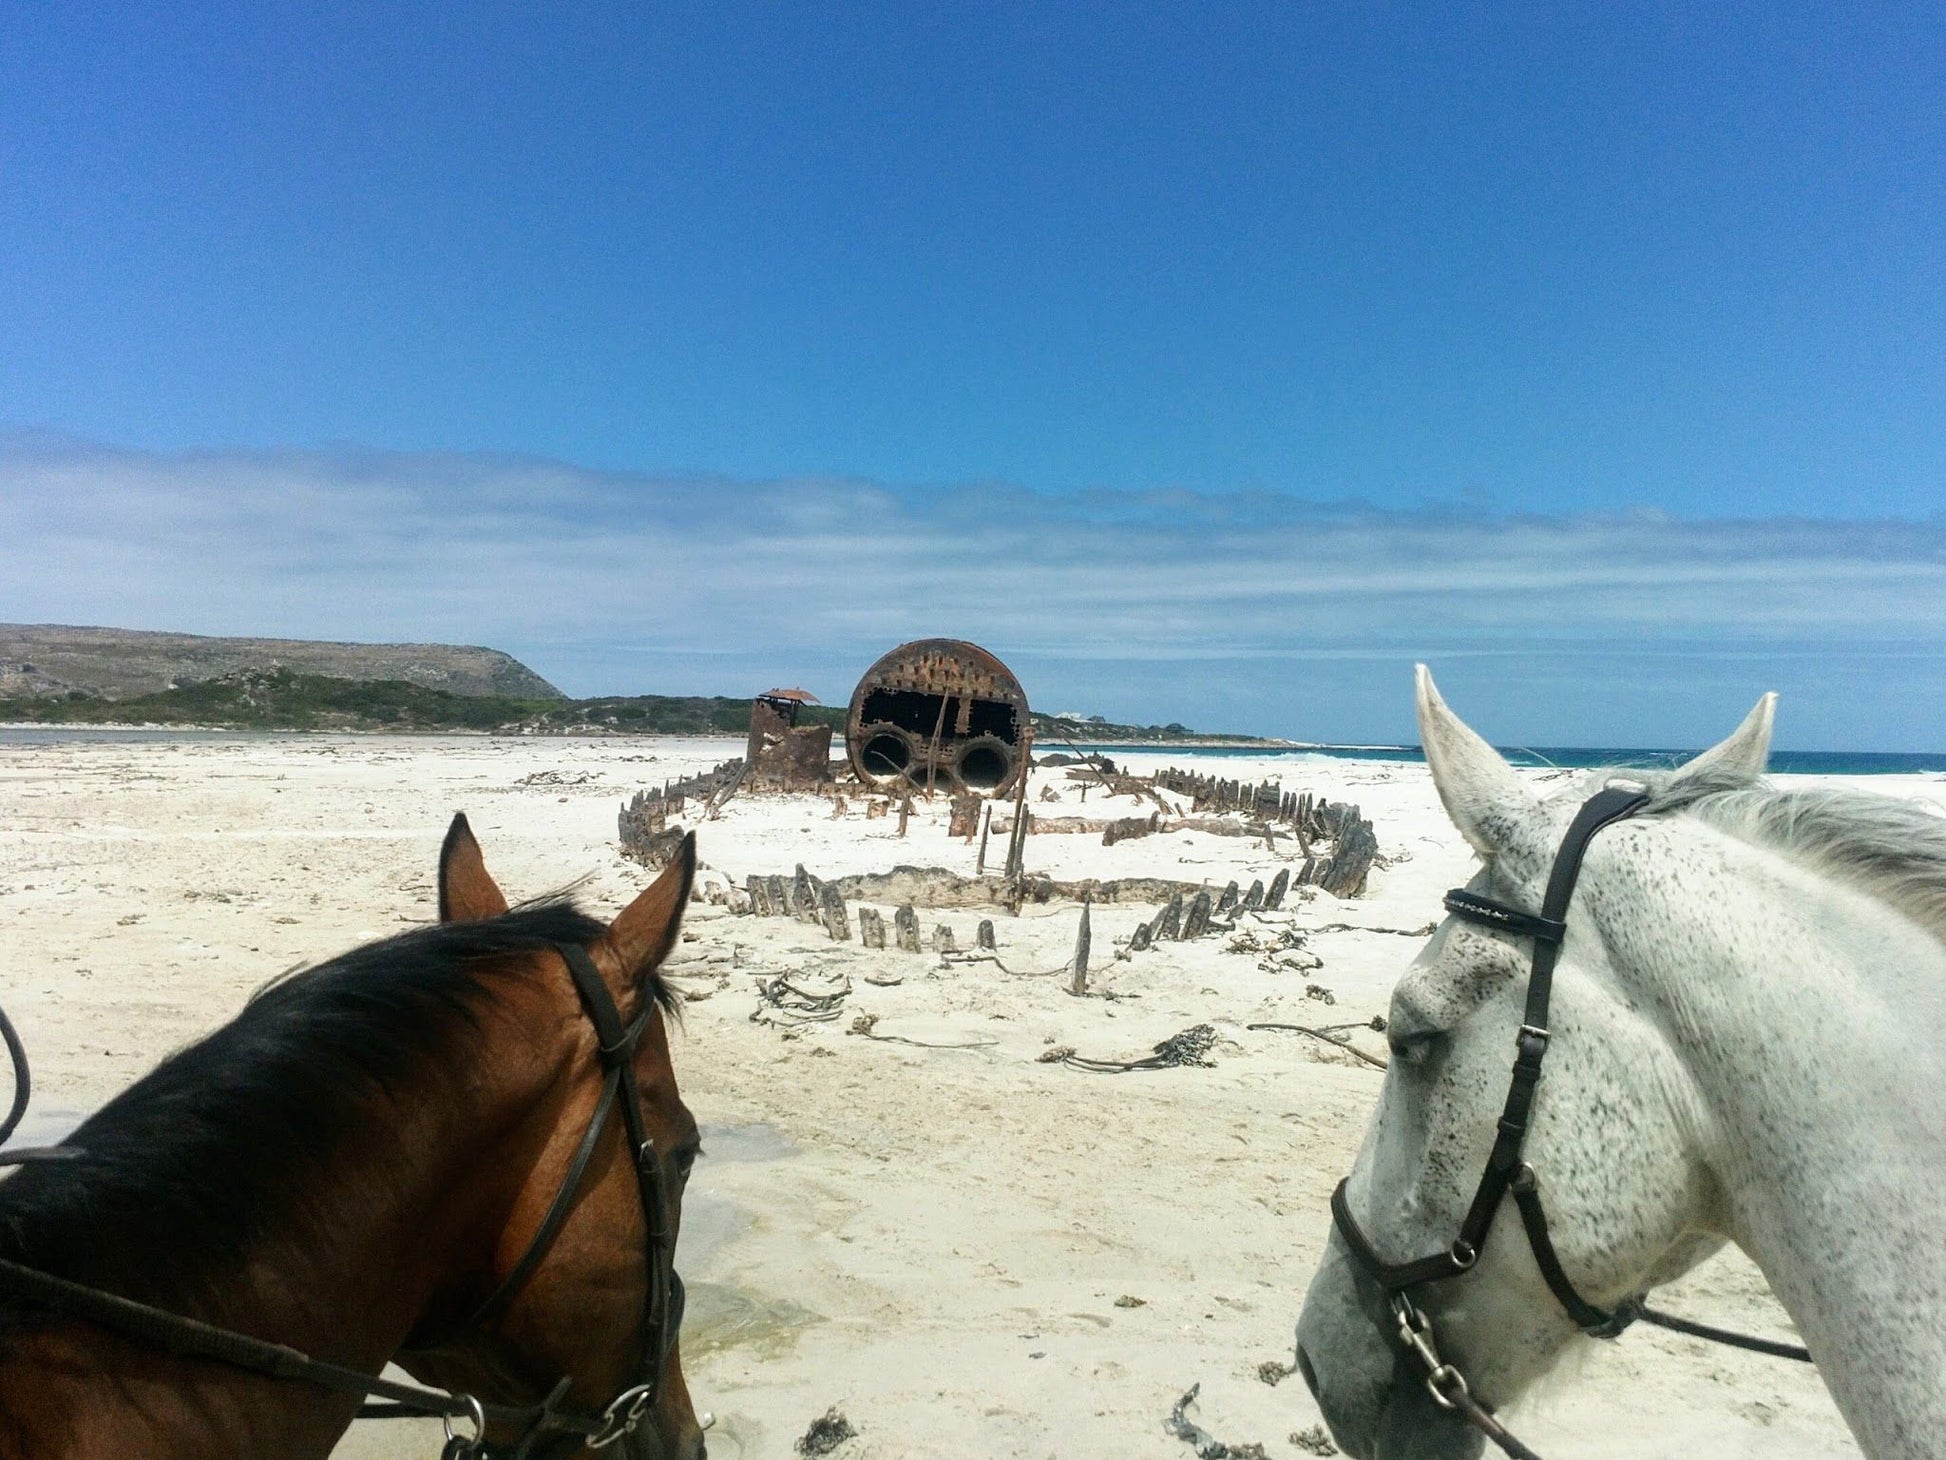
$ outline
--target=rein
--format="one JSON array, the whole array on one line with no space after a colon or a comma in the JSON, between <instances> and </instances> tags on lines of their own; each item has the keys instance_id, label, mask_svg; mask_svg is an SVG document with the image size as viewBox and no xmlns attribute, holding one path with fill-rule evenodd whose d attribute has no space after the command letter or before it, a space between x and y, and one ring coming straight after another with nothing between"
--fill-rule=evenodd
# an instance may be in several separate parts
<instances>
[{"instance_id":1,"label":"rein","mask_svg":"<svg viewBox=\"0 0 1946 1460\"><path fill-rule=\"evenodd\" d=\"M1553 976L1567 931L1565 920L1588 844L1603 829L1640 812L1650 799L1646 791L1625 783L1613 783L1582 804L1556 853L1539 915L1459 888L1445 894L1445 910L1464 921L1534 942L1522 1022L1516 1035L1516 1055L1493 1147L1458 1235L1445 1251L1400 1263L1387 1263L1353 1217L1347 1195L1348 1179L1339 1183L1330 1199L1334 1223L1357 1265L1385 1291L1396 1327L1395 1338L1420 1366L1429 1393L1442 1408L1454 1410L1515 1460L1541 1460L1472 1396L1465 1376L1438 1353L1432 1321L1411 1298L1409 1289L1462 1276L1474 1267L1504 1198L1511 1194L1542 1277L1557 1300L1586 1335L1613 1339L1638 1320L1704 1339L1778 1357L1812 1363L1810 1352L1801 1346L1745 1336L1650 1309L1640 1294L1607 1311L1585 1300L1565 1273L1549 1235L1538 1173L1521 1158L1532 1105L1551 1035L1548 1024Z\"/></svg>"},{"instance_id":2,"label":"rein","mask_svg":"<svg viewBox=\"0 0 1946 1460\"><path fill-rule=\"evenodd\" d=\"M634 1431L653 1408L684 1309L684 1288L674 1268L674 1238L668 1223L666 1175L644 1119L633 1054L654 1006L626 1026L588 953L576 945L556 944L598 1039L598 1058L604 1070L602 1094L560 1189L522 1259L464 1325L440 1337L440 1343L498 1314L535 1271L576 1203L580 1184L619 1103L645 1218L648 1282L644 1328L647 1343L640 1377L596 1413L558 1408L573 1381L564 1375L539 1405L513 1406L486 1403L471 1395L391 1380L0 1258L0 1286L62 1315L83 1320L172 1354L218 1362L266 1377L303 1382L331 1392L376 1396L386 1403L361 1406L359 1418L438 1417L446 1427L440 1460L528 1460L541 1442L574 1435L588 1451L608 1448ZM14 1068L13 1104L0 1127L0 1143L13 1133L26 1111L32 1084L25 1048L9 1018L0 1008L0 1032ZM0 1151L0 1166L82 1157L82 1148L62 1145ZM492 1446L484 1436L489 1424L519 1428L520 1436L511 1447Z\"/></svg>"}]
</instances>

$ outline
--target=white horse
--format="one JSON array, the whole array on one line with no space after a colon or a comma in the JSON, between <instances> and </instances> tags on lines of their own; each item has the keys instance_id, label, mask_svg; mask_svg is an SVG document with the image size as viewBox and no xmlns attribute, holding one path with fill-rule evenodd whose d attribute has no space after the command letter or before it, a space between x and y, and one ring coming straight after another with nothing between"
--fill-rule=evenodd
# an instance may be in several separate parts
<instances>
[{"instance_id":1,"label":"white horse","mask_svg":"<svg viewBox=\"0 0 1946 1460\"><path fill-rule=\"evenodd\" d=\"M1682 1274L1729 1240L1753 1258L1788 1311L1863 1451L1879 1460L1946 1457L1946 819L1918 805L1855 792L1775 791L1758 781L1767 760L1774 696L1766 696L1732 737L1672 773L1624 773L1650 789L1648 809L1593 838L1571 906L1550 1019L1552 1037L1523 1155L1540 1176L1550 1234L1567 1278L1592 1303L1610 1309ZM1346 1192L1349 1212L1386 1263L1400 1263L1448 1248L1476 1190L1502 1105L1529 971L1530 942L1449 917L1394 990L1388 1033L1394 1055ZM1334 1232L1298 1322L1299 1363L1341 1447L1358 1460L1477 1456L1482 1439L1434 1401L1400 1345L1381 1290ZM1578 1330L1544 1280L1509 1197L1471 1271L1415 1290L1442 1353L1489 1407L1510 1404L1556 1361ZM1417 709L1427 760L1446 811L1485 862L1470 890L1534 912L1565 828L1587 792L1538 801L1504 760L1448 709L1421 665Z\"/></svg>"}]
</instances>

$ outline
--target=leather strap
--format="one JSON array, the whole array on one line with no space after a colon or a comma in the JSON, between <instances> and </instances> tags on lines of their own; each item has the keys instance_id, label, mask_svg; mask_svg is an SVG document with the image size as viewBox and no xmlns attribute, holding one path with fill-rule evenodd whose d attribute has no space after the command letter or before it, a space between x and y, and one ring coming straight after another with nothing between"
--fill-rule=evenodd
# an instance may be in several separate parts
<instances>
[{"instance_id":1,"label":"leather strap","mask_svg":"<svg viewBox=\"0 0 1946 1460\"><path fill-rule=\"evenodd\" d=\"M1445 1252L1402 1263L1386 1263L1354 1221L1342 1181L1332 1197L1333 1220L1360 1262L1389 1293L1462 1274L1474 1265L1505 1197L1525 1168L1521 1154L1550 1036L1548 1026L1553 974L1564 942L1567 912L1588 845L1602 829L1639 811L1650 799L1644 790L1614 785L1598 793L1580 806L1556 854L1538 915L1460 888L1446 894L1445 905L1453 915L1506 934L1532 938L1533 950L1521 1028L1516 1033L1516 1054L1493 1145L1458 1237ZM1615 1316L1584 1302L1564 1275L1547 1234L1536 1188L1516 1197L1545 1278L1579 1324L1598 1330L1614 1324Z\"/></svg>"}]
</instances>

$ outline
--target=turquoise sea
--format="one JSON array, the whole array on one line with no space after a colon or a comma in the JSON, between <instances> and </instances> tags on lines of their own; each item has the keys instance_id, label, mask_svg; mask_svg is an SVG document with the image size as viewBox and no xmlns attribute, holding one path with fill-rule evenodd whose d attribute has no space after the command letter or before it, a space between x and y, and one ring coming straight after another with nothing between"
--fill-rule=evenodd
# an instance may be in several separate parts
<instances>
[{"instance_id":1,"label":"turquoise sea","mask_svg":"<svg viewBox=\"0 0 1946 1460\"><path fill-rule=\"evenodd\" d=\"M1109 754L1133 751L1185 759L1266 758L1422 762L1424 757L1418 746L1141 746L1128 743L1082 743L1077 748ZM0 726L0 745L168 742L178 743L262 739L300 739L303 732L193 730L100 726L72 727ZM1946 773L1946 753L1898 753L1774 750L1769 767L1777 773L1846 775ZM1544 746L1500 748L1515 765L1580 769L1606 766L1669 767L1688 759L1696 750ZM1062 749L1062 743L1048 742L1041 749Z\"/></svg>"}]
</instances>

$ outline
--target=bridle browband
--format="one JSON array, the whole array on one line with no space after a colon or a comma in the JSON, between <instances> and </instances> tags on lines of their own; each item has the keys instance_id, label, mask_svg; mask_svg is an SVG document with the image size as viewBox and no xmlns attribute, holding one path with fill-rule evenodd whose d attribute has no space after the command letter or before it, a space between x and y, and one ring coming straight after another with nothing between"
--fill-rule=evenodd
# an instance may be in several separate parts
<instances>
[{"instance_id":1,"label":"bridle browband","mask_svg":"<svg viewBox=\"0 0 1946 1460\"><path fill-rule=\"evenodd\" d=\"M1378 1283L1388 1297L1399 1343L1421 1364L1430 1394L1443 1407L1456 1410L1516 1460L1539 1460L1532 1451L1513 1437L1469 1391L1464 1375L1437 1354L1432 1323L1408 1294L1419 1285L1457 1278L1474 1268L1504 1197L1512 1196L1541 1276L1563 1308L1586 1335L1613 1339L1638 1319L1696 1336L1786 1358L1811 1362L1809 1351L1799 1346L1743 1336L1650 1309L1639 1294L1606 1311L1582 1297L1562 1267L1548 1231L1539 1176L1521 1156L1550 1038L1549 1015L1553 977L1566 934L1566 918L1586 850L1598 832L1645 809L1651 796L1638 785L1614 781L1581 805L1557 852L1538 915L1461 888L1446 893L1445 910L1462 920L1534 943L1509 1087L1486 1166L1457 1236L1446 1250L1406 1262L1388 1263L1351 1215L1346 1179L1331 1194L1332 1221L1359 1268Z\"/></svg>"},{"instance_id":2,"label":"bridle browband","mask_svg":"<svg viewBox=\"0 0 1946 1460\"><path fill-rule=\"evenodd\" d=\"M578 1437L589 1451L609 1447L633 1432L654 1407L684 1313L685 1288L674 1266L674 1235L668 1218L668 1176L648 1130L633 1056L653 1012L653 999L626 1025L587 950L573 944L555 944L595 1033L604 1083L593 1115L563 1178L563 1184L518 1263L464 1323L428 1341L409 1337L403 1353L440 1346L496 1317L534 1274L578 1201L580 1186L619 1104L644 1216L647 1282L643 1327L644 1357L636 1378L597 1412L559 1408L573 1381L564 1376L539 1405L488 1405L473 1396L385 1379L12 1262L0 1259L0 1286L56 1311L179 1355L212 1360L267 1376L304 1382L335 1392L378 1396L386 1402L361 1406L360 1418L440 1417L447 1427L441 1460L528 1460L550 1441ZM14 1065L15 1093L11 1110L0 1126L1 1143L25 1114L31 1082L25 1051L5 1011L0 1010L0 1034ZM0 1165L80 1157L83 1151L66 1145L0 1152ZM512 1446L493 1446L484 1436L490 1423L520 1431Z\"/></svg>"}]
</instances>

